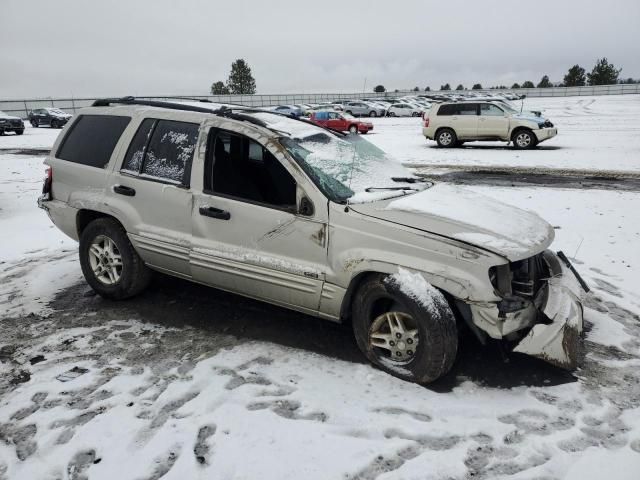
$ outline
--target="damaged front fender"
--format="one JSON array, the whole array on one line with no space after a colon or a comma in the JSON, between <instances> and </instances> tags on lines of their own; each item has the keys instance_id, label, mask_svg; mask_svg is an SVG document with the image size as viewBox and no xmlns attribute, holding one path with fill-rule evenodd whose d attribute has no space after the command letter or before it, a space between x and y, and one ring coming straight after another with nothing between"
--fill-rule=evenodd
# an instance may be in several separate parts
<instances>
[{"instance_id":1,"label":"damaged front fender","mask_svg":"<svg viewBox=\"0 0 640 480\"><path fill-rule=\"evenodd\" d=\"M580 298L580 287L574 274L551 251L547 251L543 255L552 276L538 294L535 300L536 305L550 323L534 325L528 333L512 351L527 354L544 360L557 366L568 369L575 369L577 366L583 328L583 310Z\"/></svg>"}]
</instances>

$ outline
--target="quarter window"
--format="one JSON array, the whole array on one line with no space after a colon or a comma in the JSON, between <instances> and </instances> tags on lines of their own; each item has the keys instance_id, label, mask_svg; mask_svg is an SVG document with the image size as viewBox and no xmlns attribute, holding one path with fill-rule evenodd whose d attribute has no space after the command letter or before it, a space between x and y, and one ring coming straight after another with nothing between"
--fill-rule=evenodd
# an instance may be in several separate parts
<instances>
[{"instance_id":1,"label":"quarter window","mask_svg":"<svg viewBox=\"0 0 640 480\"><path fill-rule=\"evenodd\" d=\"M57 151L56 157L63 160L99 168L105 168L109 161L115 147L121 136L131 119L131 117L106 115L81 115L72 126Z\"/></svg>"}]
</instances>

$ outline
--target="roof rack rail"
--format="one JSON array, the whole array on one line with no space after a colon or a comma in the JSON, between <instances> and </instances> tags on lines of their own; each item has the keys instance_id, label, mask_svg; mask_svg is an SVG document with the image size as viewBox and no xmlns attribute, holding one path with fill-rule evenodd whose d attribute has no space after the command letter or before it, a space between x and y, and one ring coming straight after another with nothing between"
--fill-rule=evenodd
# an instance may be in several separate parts
<instances>
[{"instance_id":1,"label":"roof rack rail","mask_svg":"<svg viewBox=\"0 0 640 480\"><path fill-rule=\"evenodd\" d=\"M149 106L153 107L210 114L241 121L245 121L273 131L277 131L267 123L259 119L245 114L248 113L265 113L283 117L309 124L322 129L344 136L344 132L338 132L315 124L309 120L291 117L288 115L268 110L248 107L240 105L228 106L222 105L219 109L214 109L185 104L153 100L137 99L132 96L125 96L127 97L98 99L93 102L92 106L97 107L105 107L115 104ZM240 111L245 113L235 113Z\"/></svg>"}]
</instances>

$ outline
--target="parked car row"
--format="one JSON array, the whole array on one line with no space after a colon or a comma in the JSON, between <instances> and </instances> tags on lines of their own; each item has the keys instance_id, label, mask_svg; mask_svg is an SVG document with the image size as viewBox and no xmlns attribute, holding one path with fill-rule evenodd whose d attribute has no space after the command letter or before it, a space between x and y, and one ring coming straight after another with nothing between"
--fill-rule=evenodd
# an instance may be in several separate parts
<instances>
[{"instance_id":1,"label":"parked car row","mask_svg":"<svg viewBox=\"0 0 640 480\"><path fill-rule=\"evenodd\" d=\"M73 116L58 108L33 109L28 115L28 119L33 127L48 126L52 128L62 128ZM23 119L19 117L9 115L4 112L0 111L0 135L10 132L20 135L24 134L25 125Z\"/></svg>"},{"instance_id":2,"label":"parked car row","mask_svg":"<svg viewBox=\"0 0 640 480\"><path fill-rule=\"evenodd\" d=\"M0 112L0 135L3 135L7 132L13 132L18 135L22 135L24 131L24 122L18 117L11 116L1 111Z\"/></svg>"},{"instance_id":3,"label":"parked car row","mask_svg":"<svg viewBox=\"0 0 640 480\"><path fill-rule=\"evenodd\" d=\"M323 111L341 111L348 115L355 117L413 116L417 117L420 116L431 107L431 102L418 96L413 96L394 99L387 99L371 98L355 100L340 100L324 103L285 105L281 105L272 108L273 111L287 115L293 118L310 117L314 112Z\"/></svg>"}]
</instances>

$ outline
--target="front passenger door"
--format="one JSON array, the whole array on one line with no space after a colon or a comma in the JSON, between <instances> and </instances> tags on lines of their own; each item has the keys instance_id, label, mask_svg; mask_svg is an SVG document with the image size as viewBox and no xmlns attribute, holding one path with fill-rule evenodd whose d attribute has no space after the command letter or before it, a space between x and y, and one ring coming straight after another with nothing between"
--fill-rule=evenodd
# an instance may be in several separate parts
<instances>
[{"instance_id":1,"label":"front passenger door","mask_svg":"<svg viewBox=\"0 0 640 480\"><path fill-rule=\"evenodd\" d=\"M291 172L272 151L250 137L234 132L212 128L208 137L204 166L202 191L194 192L193 225L193 245L190 261L194 279L222 289L312 313L318 311L321 291L327 266L327 239L328 207L326 202L312 206L303 199L308 199Z\"/></svg>"},{"instance_id":2,"label":"front passenger door","mask_svg":"<svg viewBox=\"0 0 640 480\"><path fill-rule=\"evenodd\" d=\"M508 138L509 121L502 109L493 104L486 103L484 104L480 104L480 114L478 124L478 137L483 138Z\"/></svg>"}]
</instances>

